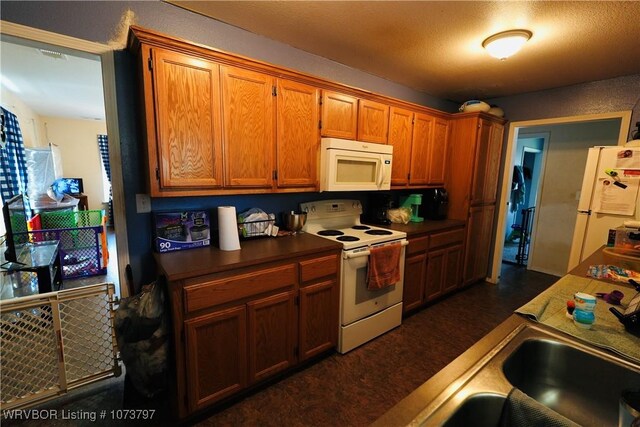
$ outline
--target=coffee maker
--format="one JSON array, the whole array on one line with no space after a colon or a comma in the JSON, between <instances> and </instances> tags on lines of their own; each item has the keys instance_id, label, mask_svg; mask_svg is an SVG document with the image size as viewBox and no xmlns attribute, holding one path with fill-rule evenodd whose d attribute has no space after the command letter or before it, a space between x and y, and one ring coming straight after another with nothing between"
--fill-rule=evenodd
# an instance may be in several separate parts
<instances>
[{"instance_id":1,"label":"coffee maker","mask_svg":"<svg viewBox=\"0 0 640 427\"><path fill-rule=\"evenodd\" d=\"M392 223L387 217L387 211L395 206L394 205L393 196L388 193L378 193L370 196L369 195L367 211L364 216L366 222L374 224L387 225Z\"/></svg>"},{"instance_id":2,"label":"coffee maker","mask_svg":"<svg viewBox=\"0 0 640 427\"><path fill-rule=\"evenodd\" d=\"M423 213L426 219L435 220L441 220L446 219L448 206L448 194L445 188L433 188L424 190L423 197Z\"/></svg>"}]
</instances>

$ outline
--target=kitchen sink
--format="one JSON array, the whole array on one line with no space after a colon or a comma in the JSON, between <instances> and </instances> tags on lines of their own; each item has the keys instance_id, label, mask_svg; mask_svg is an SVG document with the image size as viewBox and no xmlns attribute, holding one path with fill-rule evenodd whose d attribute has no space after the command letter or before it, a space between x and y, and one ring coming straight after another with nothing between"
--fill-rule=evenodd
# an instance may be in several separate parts
<instances>
[{"instance_id":1,"label":"kitchen sink","mask_svg":"<svg viewBox=\"0 0 640 427\"><path fill-rule=\"evenodd\" d=\"M481 393L472 396L464 401L447 421L444 423L444 427L465 427L469 426L480 427L495 427L499 425L503 405L506 400L506 396L487 393Z\"/></svg>"},{"instance_id":2,"label":"kitchen sink","mask_svg":"<svg viewBox=\"0 0 640 427\"><path fill-rule=\"evenodd\" d=\"M616 425L618 418L618 407L620 394L625 388L640 388L640 372L631 370L619 364L555 340L543 339L530 339L523 342L503 363L503 373L510 383L534 399L564 416L582 425Z\"/></svg>"},{"instance_id":3,"label":"kitchen sink","mask_svg":"<svg viewBox=\"0 0 640 427\"><path fill-rule=\"evenodd\" d=\"M559 332L529 323L522 323L493 348L479 358L478 362L452 381L444 390L427 405L413 421L411 425L440 425L448 427L465 426L498 426L504 404L510 391L515 387L542 404L580 425L589 426L617 425L619 399L622 391L629 388L640 389L640 365L617 355L582 343Z\"/></svg>"}]
</instances>

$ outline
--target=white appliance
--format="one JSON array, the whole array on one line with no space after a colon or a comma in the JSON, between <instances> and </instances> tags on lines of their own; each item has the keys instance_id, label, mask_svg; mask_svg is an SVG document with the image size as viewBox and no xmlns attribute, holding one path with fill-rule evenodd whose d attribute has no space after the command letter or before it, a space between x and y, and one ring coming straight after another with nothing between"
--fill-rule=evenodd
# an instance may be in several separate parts
<instances>
[{"instance_id":1,"label":"white appliance","mask_svg":"<svg viewBox=\"0 0 640 427\"><path fill-rule=\"evenodd\" d=\"M402 316L402 303L405 248L407 244L406 233L361 224L362 205L356 200L327 200L300 204L300 209L308 215L303 231L342 243L343 247L341 270L340 297L340 323L338 351L343 354L400 325ZM366 282L368 261L371 247L391 244L402 245L400 261L401 276L399 281L394 285L375 291L368 290Z\"/></svg>"},{"instance_id":2,"label":"white appliance","mask_svg":"<svg viewBox=\"0 0 640 427\"><path fill-rule=\"evenodd\" d=\"M341 139L331 138L323 138L321 142L320 163L320 191L355 191L390 190L393 146Z\"/></svg>"},{"instance_id":3,"label":"white appliance","mask_svg":"<svg viewBox=\"0 0 640 427\"><path fill-rule=\"evenodd\" d=\"M640 201L638 197L638 186L640 179L640 147L612 146L590 147L578 207L578 212L569 259L568 272L603 245L607 243L609 230L622 226L625 221L640 220Z\"/></svg>"}]
</instances>

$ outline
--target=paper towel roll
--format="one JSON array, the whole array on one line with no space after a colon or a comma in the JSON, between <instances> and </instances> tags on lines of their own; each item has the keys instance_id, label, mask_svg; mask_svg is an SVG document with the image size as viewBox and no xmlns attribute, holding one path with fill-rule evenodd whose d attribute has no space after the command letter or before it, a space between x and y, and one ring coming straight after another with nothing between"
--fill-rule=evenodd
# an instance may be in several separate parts
<instances>
[{"instance_id":1,"label":"paper towel roll","mask_svg":"<svg viewBox=\"0 0 640 427\"><path fill-rule=\"evenodd\" d=\"M218 206L219 246L220 250L228 251L239 250L240 248L235 207L231 206Z\"/></svg>"}]
</instances>

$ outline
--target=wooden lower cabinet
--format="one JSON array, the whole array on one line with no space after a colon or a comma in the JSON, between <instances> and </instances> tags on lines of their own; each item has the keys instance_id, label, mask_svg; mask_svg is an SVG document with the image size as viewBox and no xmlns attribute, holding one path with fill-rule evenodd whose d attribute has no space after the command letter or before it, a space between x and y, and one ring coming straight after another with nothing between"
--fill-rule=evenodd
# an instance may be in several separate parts
<instances>
[{"instance_id":1,"label":"wooden lower cabinet","mask_svg":"<svg viewBox=\"0 0 640 427\"><path fill-rule=\"evenodd\" d=\"M300 288L299 356L299 360L302 361L335 347L337 343L338 329L338 284L336 280L328 280L306 286Z\"/></svg>"},{"instance_id":2,"label":"wooden lower cabinet","mask_svg":"<svg viewBox=\"0 0 640 427\"><path fill-rule=\"evenodd\" d=\"M441 231L417 238L409 238L405 263L403 301L403 314L412 311L430 301L453 291L461 285L461 269L463 257L464 226L459 226L445 231Z\"/></svg>"},{"instance_id":3,"label":"wooden lower cabinet","mask_svg":"<svg viewBox=\"0 0 640 427\"><path fill-rule=\"evenodd\" d=\"M296 360L295 349L295 334L297 329L295 324L296 312L295 304L296 300L294 291L289 291L269 297L260 299L247 303L248 313L248 324L249 384L255 383L294 365Z\"/></svg>"},{"instance_id":4,"label":"wooden lower cabinet","mask_svg":"<svg viewBox=\"0 0 640 427\"><path fill-rule=\"evenodd\" d=\"M470 208L467 230L467 237L465 253L463 282L465 285L486 279L489 267L490 250L494 221L495 205L484 205Z\"/></svg>"},{"instance_id":5,"label":"wooden lower cabinet","mask_svg":"<svg viewBox=\"0 0 640 427\"><path fill-rule=\"evenodd\" d=\"M462 263L462 244L458 244L447 248L429 251L427 263L427 278L425 300L429 301L448 293L458 288L461 283L461 277L460 270Z\"/></svg>"},{"instance_id":6,"label":"wooden lower cabinet","mask_svg":"<svg viewBox=\"0 0 640 427\"><path fill-rule=\"evenodd\" d=\"M404 271L403 296L403 313L413 310L423 304L424 300L424 288L426 269L426 256L429 244L429 235L425 236L408 238L408 245L406 249L406 253Z\"/></svg>"},{"instance_id":7,"label":"wooden lower cabinet","mask_svg":"<svg viewBox=\"0 0 640 427\"><path fill-rule=\"evenodd\" d=\"M178 337L176 356L176 388L179 416L183 418L295 366L300 362L335 348L337 343L339 322L339 291L340 251L336 250L315 256L296 257L286 262L267 263L211 275L190 278L168 284L179 288L171 292L172 315L183 327L184 345Z\"/></svg>"},{"instance_id":8,"label":"wooden lower cabinet","mask_svg":"<svg viewBox=\"0 0 640 427\"><path fill-rule=\"evenodd\" d=\"M214 312L185 321L186 349L186 360L187 392L190 412L206 407L211 403L237 392L247 386L247 372L246 307L242 305L237 307Z\"/></svg>"}]
</instances>

